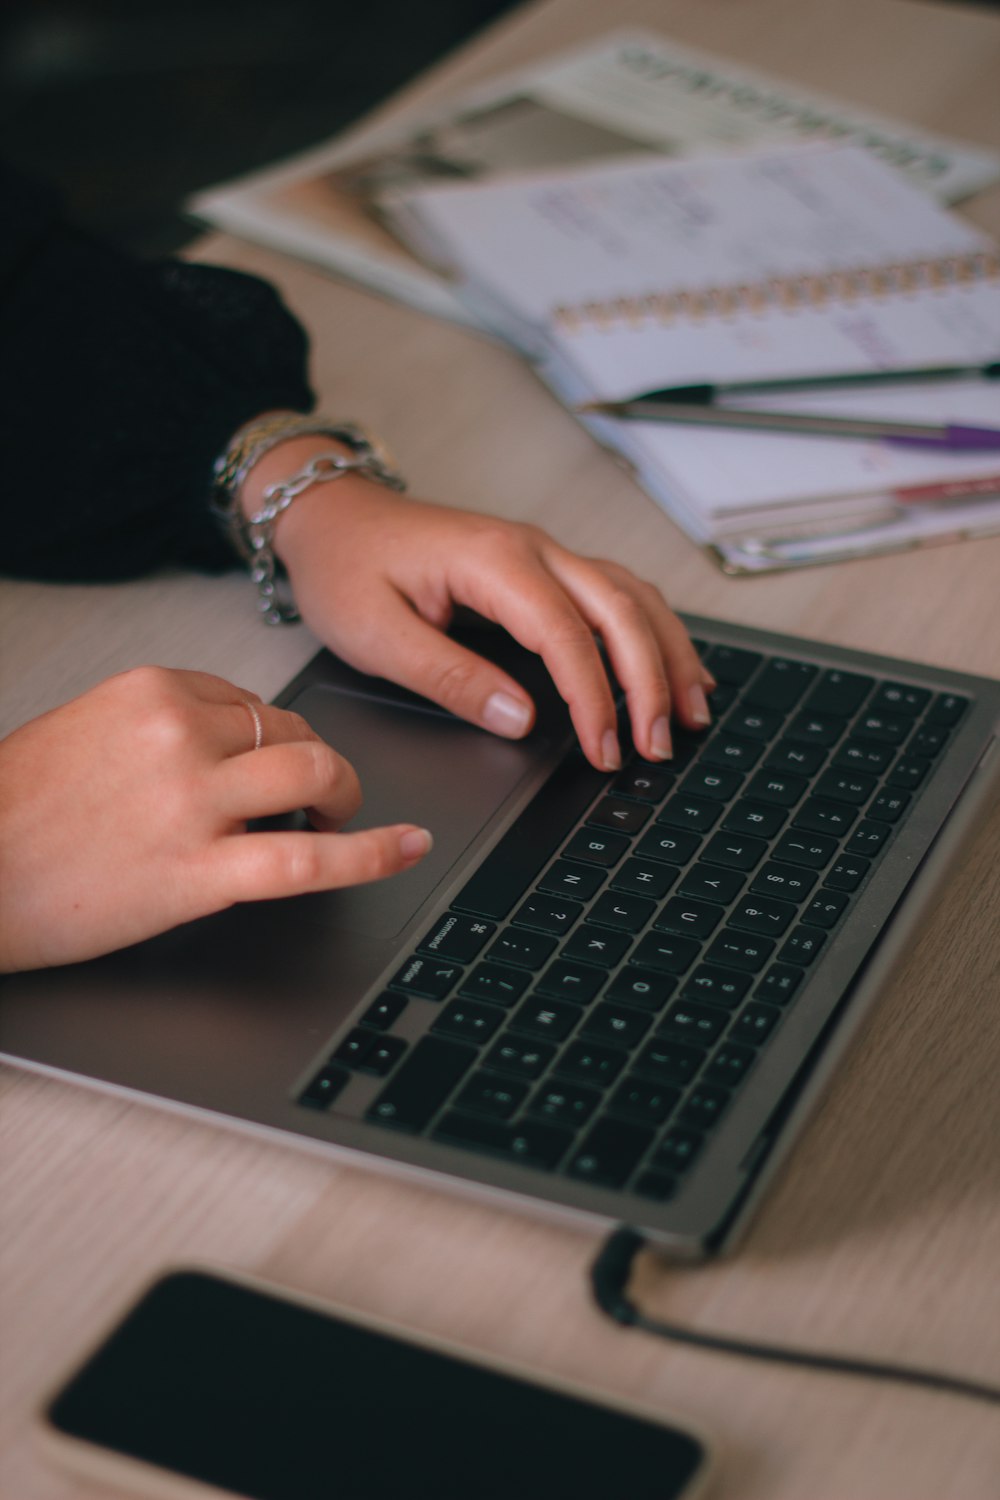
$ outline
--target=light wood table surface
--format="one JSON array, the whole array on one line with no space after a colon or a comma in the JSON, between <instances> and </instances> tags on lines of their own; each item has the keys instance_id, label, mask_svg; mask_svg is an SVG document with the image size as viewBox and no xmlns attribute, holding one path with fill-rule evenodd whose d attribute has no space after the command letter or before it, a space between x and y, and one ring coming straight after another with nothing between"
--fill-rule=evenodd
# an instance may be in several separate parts
<instances>
[{"instance_id":1,"label":"light wood table surface","mask_svg":"<svg viewBox=\"0 0 1000 1500\"><path fill-rule=\"evenodd\" d=\"M718 1439L721 1459L711 1495L732 1500L978 1500L1000 1494L1000 1425L995 1407L871 1383L780 1369L680 1349L609 1324L589 1303L584 1276L597 1242L568 1230L74 1086L2 1069L0 1497L4 1500L77 1500L96 1492L46 1468L31 1449L30 1413L41 1389L147 1277L175 1260L210 1257L408 1325L686 1414ZM1000 1384L1000 808L992 810L736 1256L703 1269L676 1271L644 1259L635 1289L649 1310L708 1328L938 1367ZM1000 539L771 577L725 580L504 349L259 250L216 236L197 255L271 276L315 335L315 378L325 409L367 421L388 436L415 490L455 504L538 520L579 550L609 554L658 581L676 607L989 675L1000 674ZM987 146L1000 146L1000 15L909 0L628 0L612 9L595 0L550 0L518 12L401 96L376 122L565 44L630 20ZM2 730L112 672L145 660L212 670L272 696L315 649L306 631L262 629L245 579L172 574L125 586L57 588L7 582L0 597ZM970 219L1000 232L1000 188L966 205Z\"/></svg>"}]
</instances>

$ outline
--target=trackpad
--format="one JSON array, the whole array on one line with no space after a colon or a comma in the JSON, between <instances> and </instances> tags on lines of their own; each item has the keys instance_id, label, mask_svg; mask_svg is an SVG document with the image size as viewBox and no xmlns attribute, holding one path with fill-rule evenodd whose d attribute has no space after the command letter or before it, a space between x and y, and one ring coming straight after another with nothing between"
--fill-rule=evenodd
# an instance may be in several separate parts
<instances>
[{"instance_id":1,"label":"trackpad","mask_svg":"<svg viewBox=\"0 0 1000 1500\"><path fill-rule=\"evenodd\" d=\"M429 828L434 837L434 849L417 867L389 879L345 890L298 898L298 914L320 921L325 928L383 938L395 937L437 886L447 876L482 829L528 773L539 764L543 747L503 741L431 707L412 707L322 685L312 685L286 706L302 715L319 735L352 763L359 776L364 797L362 809L348 826L353 829L407 821Z\"/></svg>"}]
</instances>

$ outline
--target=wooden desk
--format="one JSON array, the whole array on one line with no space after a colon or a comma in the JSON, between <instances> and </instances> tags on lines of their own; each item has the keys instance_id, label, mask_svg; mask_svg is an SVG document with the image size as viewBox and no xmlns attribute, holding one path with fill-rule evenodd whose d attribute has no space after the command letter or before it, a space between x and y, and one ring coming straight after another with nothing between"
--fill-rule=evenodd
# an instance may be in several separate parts
<instances>
[{"instance_id":1,"label":"wooden desk","mask_svg":"<svg viewBox=\"0 0 1000 1500\"><path fill-rule=\"evenodd\" d=\"M0 1493L11 1500L79 1500L93 1491L48 1471L31 1452L29 1414L40 1390L145 1277L178 1258L211 1257L432 1332L686 1413L719 1439L722 1454L713 1494L730 1500L983 1500L998 1493L1000 1427L993 1409L953 1399L679 1350L608 1324L589 1304L584 1275L596 1243L588 1237L10 1068L2 1073L3 1328ZM971 849L736 1258L703 1270L676 1272L644 1263L636 1287L649 1309L712 1329L922 1363L1000 1382L1000 879L997 872L998 807ZM725 580L502 349L221 237L205 243L202 255L273 277L316 335L316 377L327 409L354 414L390 435L415 488L450 502L540 520L581 550L609 553L655 578L677 606L977 672L1000 670L1000 540L754 580ZM392 105L398 111L627 18L970 139L997 146L1000 19L983 11L891 0L628 0L612 14L597 0L552 0L519 13ZM4 586L0 611L3 638L2 729L111 672L146 659L213 670L272 695L315 646L304 630L266 631L256 622L247 581L175 575L117 588ZM1000 189L968 206L975 221L1000 231Z\"/></svg>"}]
</instances>

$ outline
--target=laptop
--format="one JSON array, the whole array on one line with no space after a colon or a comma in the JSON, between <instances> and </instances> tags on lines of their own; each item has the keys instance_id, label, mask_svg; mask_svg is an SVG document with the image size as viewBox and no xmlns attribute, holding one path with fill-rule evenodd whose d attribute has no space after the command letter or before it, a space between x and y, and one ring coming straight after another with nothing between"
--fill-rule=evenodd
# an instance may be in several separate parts
<instances>
[{"instance_id":1,"label":"laptop","mask_svg":"<svg viewBox=\"0 0 1000 1500\"><path fill-rule=\"evenodd\" d=\"M520 678L538 703L538 726L525 742L499 741L392 685L363 677L321 652L276 700L297 711L359 768L367 799L358 826L408 819L432 828L436 845L423 864L389 881L351 890L234 908L98 961L7 978L0 985L0 1048L7 1061L348 1158L600 1229L627 1222L669 1255L692 1261L734 1244L997 786L1000 683L690 616L686 624L719 684L706 733L677 733L675 761L654 766L631 755L620 774L601 775L584 761L544 668L500 631L473 628L468 642Z\"/></svg>"}]
</instances>

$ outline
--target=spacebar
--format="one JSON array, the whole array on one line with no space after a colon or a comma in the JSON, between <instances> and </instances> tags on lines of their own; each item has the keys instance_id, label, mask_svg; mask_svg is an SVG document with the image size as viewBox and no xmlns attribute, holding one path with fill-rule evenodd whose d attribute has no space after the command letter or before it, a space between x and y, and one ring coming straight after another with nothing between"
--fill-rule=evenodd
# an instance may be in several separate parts
<instances>
[{"instance_id":1,"label":"spacebar","mask_svg":"<svg viewBox=\"0 0 1000 1500\"><path fill-rule=\"evenodd\" d=\"M489 854L452 904L456 909L479 916L499 919L506 916L591 802L606 786L608 778L588 765L579 755L574 753L552 775Z\"/></svg>"}]
</instances>

